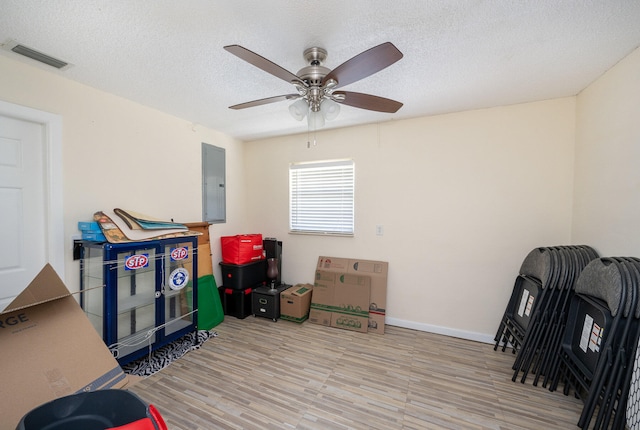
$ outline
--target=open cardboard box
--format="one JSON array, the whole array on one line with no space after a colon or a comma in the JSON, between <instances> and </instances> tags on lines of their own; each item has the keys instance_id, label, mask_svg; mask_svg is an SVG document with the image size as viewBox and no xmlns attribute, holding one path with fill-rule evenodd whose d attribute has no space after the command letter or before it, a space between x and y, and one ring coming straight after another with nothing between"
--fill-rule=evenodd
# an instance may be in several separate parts
<instances>
[{"instance_id":1,"label":"open cardboard box","mask_svg":"<svg viewBox=\"0 0 640 430\"><path fill-rule=\"evenodd\" d=\"M126 388L134 382L134 378L125 374L74 298L52 267L47 264L20 295L0 313L0 344L3 348L0 368L0 429L15 429L21 418L33 408L57 398L76 393L111 388Z\"/></svg>"}]
</instances>

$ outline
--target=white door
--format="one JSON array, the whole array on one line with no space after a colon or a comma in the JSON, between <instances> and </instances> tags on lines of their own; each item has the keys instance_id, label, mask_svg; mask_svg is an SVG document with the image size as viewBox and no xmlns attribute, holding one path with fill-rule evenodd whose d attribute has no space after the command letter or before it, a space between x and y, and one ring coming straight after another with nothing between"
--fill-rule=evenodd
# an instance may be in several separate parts
<instances>
[{"instance_id":1,"label":"white door","mask_svg":"<svg viewBox=\"0 0 640 430\"><path fill-rule=\"evenodd\" d=\"M45 180L45 133L43 124L0 115L0 312L20 293L47 262L47 241L48 209L46 205Z\"/></svg>"}]
</instances>

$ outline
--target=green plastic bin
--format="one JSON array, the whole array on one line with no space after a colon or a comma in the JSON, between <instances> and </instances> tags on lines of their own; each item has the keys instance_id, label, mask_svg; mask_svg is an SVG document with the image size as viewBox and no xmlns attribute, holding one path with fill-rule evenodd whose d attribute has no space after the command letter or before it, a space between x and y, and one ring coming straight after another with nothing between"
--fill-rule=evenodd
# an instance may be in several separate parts
<instances>
[{"instance_id":1,"label":"green plastic bin","mask_svg":"<svg viewBox=\"0 0 640 430\"><path fill-rule=\"evenodd\" d=\"M210 274L198 278L198 303L197 330L209 330L221 323L224 319L224 313L214 275Z\"/></svg>"}]
</instances>

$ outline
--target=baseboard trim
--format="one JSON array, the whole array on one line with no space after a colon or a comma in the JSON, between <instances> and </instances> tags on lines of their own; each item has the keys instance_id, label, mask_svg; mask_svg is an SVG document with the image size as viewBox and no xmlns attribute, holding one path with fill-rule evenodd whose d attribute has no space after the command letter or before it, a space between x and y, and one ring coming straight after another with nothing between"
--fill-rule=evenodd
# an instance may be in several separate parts
<instances>
[{"instance_id":1,"label":"baseboard trim","mask_svg":"<svg viewBox=\"0 0 640 430\"><path fill-rule=\"evenodd\" d=\"M495 344L494 335L467 331L438 326L429 324L421 323L394 318L386 317L386 324L399 327L411 329L438 334L464 339L474 341L491 344Z\"/></svg>"}]
</instances>

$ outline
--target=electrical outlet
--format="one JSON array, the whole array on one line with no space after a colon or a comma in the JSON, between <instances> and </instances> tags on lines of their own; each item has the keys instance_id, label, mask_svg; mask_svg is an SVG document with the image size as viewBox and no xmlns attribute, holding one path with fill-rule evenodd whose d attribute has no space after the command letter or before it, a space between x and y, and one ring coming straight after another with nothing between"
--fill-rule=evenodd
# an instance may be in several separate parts
<instances>
[{"instance_id":1,"label":"electrical outlet","mask_svg":"<svg viewBox=\"0 0 640 430\"><path fill-rule=\"evenodd\" d=\"M381 236L383 235L384 231L383 226L381 225L376 225L376 235Z\"/></svg>"}]
</instances>

